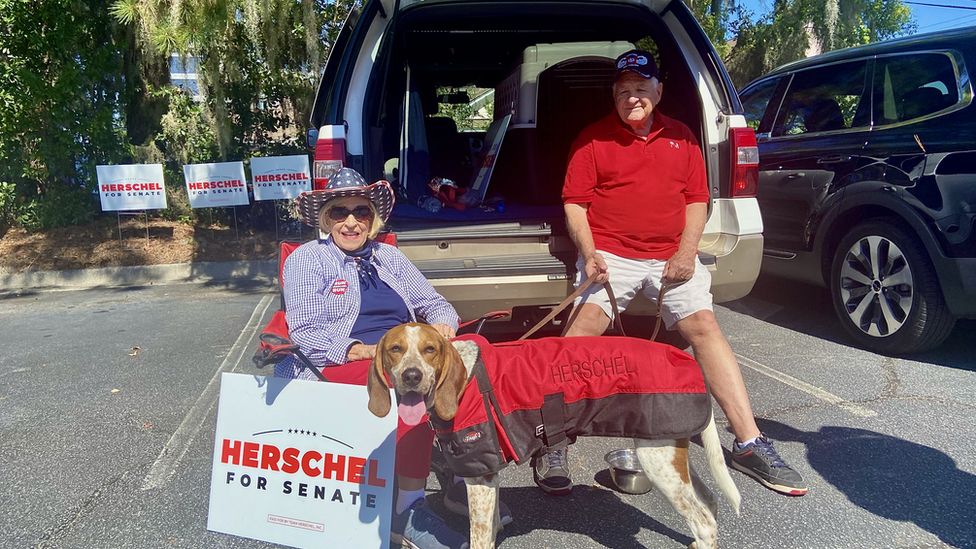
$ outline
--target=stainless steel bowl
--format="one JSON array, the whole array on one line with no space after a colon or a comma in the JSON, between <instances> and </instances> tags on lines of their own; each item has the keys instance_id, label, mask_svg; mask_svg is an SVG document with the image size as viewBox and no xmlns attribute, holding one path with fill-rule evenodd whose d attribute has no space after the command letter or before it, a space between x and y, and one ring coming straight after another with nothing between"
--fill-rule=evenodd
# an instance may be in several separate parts
<instances>
[{"instance_id":1,"label":"stainless steel bowl","mask_svg":"<svg viewBox=\"0 0 976 549\"><path fill-rule=\"evenodd\" d=\"M619 490L626 493L639 495L649 492L652 487L651 481L643 471L641 467L634 448L625 448L611 451L605 455L605 460L608 464L612 480Z\"/></svg>"}]
</instances>

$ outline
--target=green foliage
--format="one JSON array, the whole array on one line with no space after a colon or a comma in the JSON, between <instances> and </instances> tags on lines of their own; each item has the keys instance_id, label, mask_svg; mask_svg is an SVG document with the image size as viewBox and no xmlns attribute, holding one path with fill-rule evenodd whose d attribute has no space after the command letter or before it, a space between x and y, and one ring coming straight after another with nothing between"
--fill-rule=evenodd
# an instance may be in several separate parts
<instances>
[{"instance_id":1,"label":"green foliage","mask_svg":"<svg viewBox=\"0 0 976 549\"><path fill-rule=\"evenodd\" d=\"M114 0L112 10L118 21L136 24L140 47L153 49L158 53L178 52L199 57L201 85L205 93L204 109L215 136L218 154L209 160L241 159L257 154L303 153L304 130L320 70L330 52L328 48L356 0L227 0L219 2L194 2L179 0Z\"/></svg>"},{"instance_id":2,"label":"green foliage","mask_svg":"<svg viewBox=\"0 0 976 549\"><path fill-rule=\"evenodd\" d=\"M737 8L733 2L724 2L717 0L708 2L700 1L688 1L689 7L721 57L725 57L731 49L727 39L728 33L731 25L743 16L743 11Z\"/></svg>"},{"instance_id":3,"label":"green foliage","mask_svg":"<svg viewBox=\"0 0 976 549\"><path fill-rule=\"evenodd\" d=\"M438 94L465 92L471 101L464 103L454 104L444 103L438 104L437 115L451 118L455 123L459 131L486 131L494 118L494 98L483 95L491 90L469 86L460 88L441 88L437 90Z\"/></svg>"},{"instance_id":4,"label":"green foliage","mask_svg":"<svg viewBox=\"0 0 976 549\"><path fill-rule=\"evenodd\" d=\"M119 118L120 92L124 86L120 73L122 52L115 40L116 25L107 12L109 0L0 0L0 180L14 184L23 208L17 215L33 228L88 219L94 212L91 201L76 199L81 189L95 178L95 165L120 161L123 151L123 132ZM60 199L68 200L65 214L54 212Z\"/></svg>"},{"instance_id":5,"label":"green foliage","mask_svg":"<svg viewBox=\"0 0 976 549\"><path fill-rule=\"evenodd\" d=\"M52 185L45 194L37 196L20 209L17 219L18 224L28 231L33 231L87 223L93 219L96 210L94 194L90 190L83 187L70 187L62 185Z\"/></svg>"},{"instance_id":6,"label":"green foliage","mask_svg":"<svg viewBox=\"0 0 976 549\"><path fill-rule=\"evenodd\" d=\"M184 175L181 169L174 169L167 165L164 169L164 179L169 182L165 188L167 204L167 208L160 210L159 215L164 219L172 221L178 221L189 224L198 219L195 210L191 208L185 185L181 184L184 180Z\"/></svg>"},{"instance_id":7,"label":"green foliage","mask_svg":"<svg viewBox=\"0 0 976 549\"><path fill-rule=\"evenodd\" d=\"M214 122L204 106L196 102L184 91L170 86L157 93L168 98L169 111L161 118L162 131L156 138L156 142L160 149L164 151L166 160L170 161L178 169L185 164L212 162L218 157L219 153Z\"/></svg>"},{"instance_id":8,"label":"green foliage","mask_svg":"<svg viewBox=\"0 0 976 549\"><path fill-rule=\"evenodd\" d=\"M12 226L15 220L17 208L17 198L16 187L13 183L0 182L0 236Z\"/></svg>"},{"instance_id":9,"label":"green foliage","mask_svg":"<svg viewBox=\"0 0 976 549\"><path fill-rule=\"evenodd\" d=\"M899 0L777 0L771 12L751 23L748 12L735 19L734 27L736 42L724 59L734 81L739 87L777 67L812 54L884 40L914 32L915 28L909 8Z\"/></svg>"}]
</instances>

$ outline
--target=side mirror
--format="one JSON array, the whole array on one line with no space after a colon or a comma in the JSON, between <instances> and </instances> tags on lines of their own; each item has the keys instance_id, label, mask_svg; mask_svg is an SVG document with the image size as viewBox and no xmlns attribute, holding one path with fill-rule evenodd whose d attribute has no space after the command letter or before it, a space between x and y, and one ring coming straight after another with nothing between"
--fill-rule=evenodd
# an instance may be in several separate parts
<instances>
[{"instance_id":1,"label":"side mirror","mask_svg":"<svg viewBox=\"0 0 976 549\"><path fill-rule=\"evenodd\" d=\"M306 144L309 150L314 150L318 139L319 130L316 128L311 128L307 130L306 137Z\"/></svg>"}]
</instances>

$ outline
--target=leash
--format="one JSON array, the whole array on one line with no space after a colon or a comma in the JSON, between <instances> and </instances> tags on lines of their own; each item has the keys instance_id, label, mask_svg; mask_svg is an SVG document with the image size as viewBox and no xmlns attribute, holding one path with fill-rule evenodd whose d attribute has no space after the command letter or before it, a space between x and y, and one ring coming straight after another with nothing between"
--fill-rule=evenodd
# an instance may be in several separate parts
<instances>
[{"instance_id":1,"label":"leash","mask_svg":"<svg viewBox=\"0 0 976 549\"><path fill-rule=\"evenodd\" d=\"M657 300L657 310L654 330L650 338L651 341L655 341L662 323L662 318L661 313L664 294L668 287L668 285L664 284L662 281Z\"/></svg>"},{"instance_id":2,"label":"leash","mask_svg":"<svg viewBox=\"0 0 976 549\"><path fill-rule=\"evenodd\" d=\"M597 275L595 273L583 282L579 287L556 306L540 321L517 340L523 340L529 337L553 319L589 287L593 284ZM666 291L676 284L667 284L662 281L657 298L657 308L655 326L650 340L655 342L663 321L661 314L663 297ZM607 292L613 311L612 322L621 335L626 335L623 329L620 314L612 288L608 282L603 285Z\"/></svg>"},{"instance_id":3,"label":"leash","mask_svg":"<svg viewBox=\"0 0 976 549\"><path fill-rule=\"evenodd\" d=\"M553 319L569 305L591 285L594 283L597 273L589 277L573 292L557 305L540 321L517 340L523 340L529 337ZM612 322L622 336L624 332L615 296L608 281L604 286L610 300L613 312Z\"/></svg>"}]
</instances>

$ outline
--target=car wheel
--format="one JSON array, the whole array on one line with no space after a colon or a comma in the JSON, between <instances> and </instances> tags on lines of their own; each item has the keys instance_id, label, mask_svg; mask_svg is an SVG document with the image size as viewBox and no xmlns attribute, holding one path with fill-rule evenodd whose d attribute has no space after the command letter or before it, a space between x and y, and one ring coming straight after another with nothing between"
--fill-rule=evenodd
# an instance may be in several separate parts
<instances>
[{"instance_id":1,"label":"car wheel","mask_svg":"<svg viewBox=\"0 0 976 549\"><path fill-rule=\"evenodd\" d=\"M928 350L942 343L952 330L955 320L946 307L934 268L930 265L926 252L918 240L888 220L874 220L856 227L841 240L834 254L831 272L830 289L835 310L844 328L861 347L883 354L904 354Z\"/></svg>"}]
</instances>

